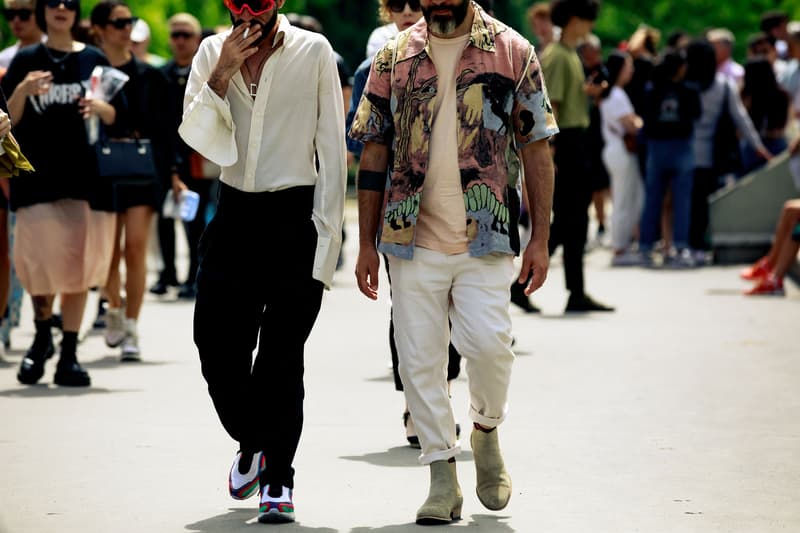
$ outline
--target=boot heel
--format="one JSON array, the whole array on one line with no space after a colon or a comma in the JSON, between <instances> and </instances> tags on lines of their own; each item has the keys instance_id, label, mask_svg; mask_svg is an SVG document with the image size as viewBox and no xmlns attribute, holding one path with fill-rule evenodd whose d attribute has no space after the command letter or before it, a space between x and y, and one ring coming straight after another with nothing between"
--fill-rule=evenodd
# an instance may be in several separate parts
<instances>
[{"instance_id":1,"label":"boot heel","mask_svg":"<svg viewBox=\"0 0 800 533\"><path fill-rule=\"evenodd\" d=\"M454 520L461 520L462 504L457 505L459 506L454 507L452 511L451 512L451 519Z\"/></svg>"}]
</instances>

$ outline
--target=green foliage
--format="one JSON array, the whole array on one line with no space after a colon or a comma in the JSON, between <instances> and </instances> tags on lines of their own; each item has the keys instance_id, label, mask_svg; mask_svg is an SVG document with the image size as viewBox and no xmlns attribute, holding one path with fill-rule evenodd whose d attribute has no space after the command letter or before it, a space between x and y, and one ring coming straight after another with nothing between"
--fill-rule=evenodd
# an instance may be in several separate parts
<instances>
[{"instance_id":1,"label":"green foliage","mask_svg":"<svg viewBox=\"0 0 800 533\"><path fill-rule=\"evenodd\" d=\"M744 58L744 46L749 35L757 31L760 14L769 9L782 9L789 13L790 18L800 18L800 0L729 0L713 3L706 0L604 0L595 31L607 47L613 47L630 36L639 24L645 23L660 29L664 40L674 30L681 29L695 35L710 27L727 26L737 37L737 58ZM337 51L342 54L354 69L363 58L365 46L369 34L377 24L377 0L286 0L283 13L294 12L312 15L321 22L329 39ZM228 14L221 0L128 0L134 15L142 17L150 24L152 33L151 51L164 56L169 56L166 21L172 14L183 11L191 12L208 28L229 24ZM529 38L533 38L526 20L526 11L534 0L495 0L497 16ZM15 40L3 20L0 26L3 44L8 45ZM82 0L82 16L87 17L98 0Z\"/></svg>"}]
</instances>

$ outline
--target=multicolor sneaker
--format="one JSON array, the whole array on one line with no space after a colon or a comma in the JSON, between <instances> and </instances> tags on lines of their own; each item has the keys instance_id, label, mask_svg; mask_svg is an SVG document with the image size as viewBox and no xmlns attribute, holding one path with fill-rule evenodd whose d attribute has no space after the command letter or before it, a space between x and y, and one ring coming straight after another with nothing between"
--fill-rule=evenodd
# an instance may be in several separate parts
<instances>
[{"instance_id":1,"label":"multicolor sneaker","mask_svg":"<svg viewBox=\"0 0 800 533\"><path fill-rule=\"evenodd\" d=\"M237 452L237 454L230 471L228 483L229 493L233 499L240 500L244 500L252 496L258 491L259 485L259 477L261 473L265 468L265 458L262 452L257 452L253 457L250 468L246 474L239 473L239 462L241 458L241 452Z\"/></svg>"},{"instance_id":2,"label":"multicolor sneaker","mask_svg":"<svg viewBox=\"0 0 800 533\"><path fill-rule=\"evenodd\" d=\"M745 280L752 281L758 280L767 277L771 271L771 267L766 257L762 258L752 265L740 271L740 277Z\"/></svg>"},{"instance_id":3,"label":"multicolor sneaker","mask_svg":"<svg viewBox=\"0 0 800 533\"><path fill-rule=\"evenodd\" d=\"M292 499L292 490L285 486L275 488L273 495L270 495L270 485L266 485L262 490L258 521L261 523L286 523L295 521L294 505Z\"/></svg>"},{"instance_id":4,"label":"multicolor sneaker","mask_svg":"<svg viewBox=\"0 0 800 533\"><path fill-rule=\"evenodd\" d=\"M781 278L778 278L772 275L769 275L759 280L754 287L744 292L744 294L749 296L756 295L765 295L784 296L785 292L783 286L783 282Z\"/></svg>"}]
</instances>

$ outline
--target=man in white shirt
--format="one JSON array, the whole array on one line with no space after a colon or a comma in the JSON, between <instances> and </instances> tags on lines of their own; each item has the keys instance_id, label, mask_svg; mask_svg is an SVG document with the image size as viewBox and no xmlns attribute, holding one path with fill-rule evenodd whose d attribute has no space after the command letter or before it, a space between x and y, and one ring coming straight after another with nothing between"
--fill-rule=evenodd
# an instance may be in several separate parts
<instances>
[{"instance_id":1,"label":"man in white shirt","mask_svg":"<svg viewBox=\"0 0 800 533\"><path fill-rule=\"evenodd\" d=\"M44 34L36 23L34 13L35 2L32 0L5 0L3 14L8 24L11 31L18 40L15 44L4 49L0 53L0 66L3 70L7 69L20 47L36 44L42 41Z\"/></svg>"},{"instance_id":2,"label":"man in white shirt","mask_svg":"<svg viewBox=\"0 0 800 533\"><path fill-rule=\"evenodd\" d=\"M343 101L333 49L323 36L293 27L279 11L285 0L225 0L234 28L203 40L193 62L185 94L184 116L179 132L188 145L222 168L218 209L199 244L200 265L194 321L194 339L210 394L224 428L240 446L229 475L229 492L234 499L244 499L260 491L259 522L294 522L292 464L303 424L303 350L321 305L323 288L330 287L340 247L346 183ZM258 341L258 353L251 360Z\"/></svg>"}]
</instances>

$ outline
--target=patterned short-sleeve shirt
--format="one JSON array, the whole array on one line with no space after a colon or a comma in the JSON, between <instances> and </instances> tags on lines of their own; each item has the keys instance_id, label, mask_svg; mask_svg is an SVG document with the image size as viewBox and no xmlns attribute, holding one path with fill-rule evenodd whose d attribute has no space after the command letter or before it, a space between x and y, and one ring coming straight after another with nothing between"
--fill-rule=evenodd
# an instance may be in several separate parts
<instances>
[{"instance_id":1,"label":"patterned short-sleeve shirt","mask_svg":"<svg viewBox=\"0 0 800 533\"><path fill-rule=\"evenodd\" d=\"M514 30L487 15L473 2L475 13L469 41L459 61L456 73L458 129L457 133L458 161L467 220L468 247L470 255L477 257L492 253L518 254L520 246L517 230L519 200L516 190L521 168L517 152L522 146L555 135L558 131L533 46ZM390 146L393 154L387 177L378 247L381 252L408 259L413 257L416 223L429 160L429 146L437 94L438 78L430 53L427 26L422 20L387 43L375 56L368 81L349 135L365 143L374 142Z\"/></svg>"}]
</instances>

